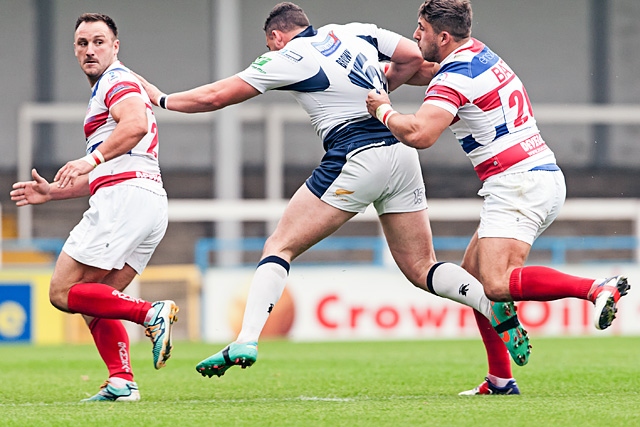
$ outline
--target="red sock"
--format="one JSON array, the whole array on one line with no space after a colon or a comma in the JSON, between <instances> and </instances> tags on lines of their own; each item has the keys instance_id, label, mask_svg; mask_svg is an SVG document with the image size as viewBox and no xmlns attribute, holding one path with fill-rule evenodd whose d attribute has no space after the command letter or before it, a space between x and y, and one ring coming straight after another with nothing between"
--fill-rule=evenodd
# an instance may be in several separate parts
<instances>
[{"instance_id":1,"label":"red sock","mask_svg":"<svg viewBox=\"0 0 640 427\"><path fill-rule=\"evenodd\" d=\"M571 297L582 299L588 299L589 292L595 280L566 274L548 267L536 266L527 266L514 269L510 277L509 290L514 301L528 300L535 301L548 301Z\"/></svg>"},{"instance_id":2,"label":"red sock","mask_svg":"<svg viewBox=\"0 0 640 427\"><path fill-rule=\"evenodd\" d=\"M118 291L112 287L101 283L80 283L71 287L69 291L67 304L70 311L98 318L109 319L119 319L126 320L143 325L147 313L151 307L151 303L140 299L135 298Z\"/></svg>"},{"instance_id":3,"label":"red sock","mask_svg":"<svg viewBox=\"0 0 640 427\"><path fill-rule=\"evenodd\" d=\"M489 320L483 315L477 311L473 310L477 325L479 330L486 350L489 369L488 373L497 377L507 379L512 378L511 361L510 356L506 347L502 340L493 328Z\"/></svg>"},{"instance_id":4,"label":"red sock","mask_svg":"<svg viewBox=\"0 0 640 427\"><path fill-rule=\"evenodd\" d=\"M118 377L129 381L133 381L133 373L130 365L129 342L129 338L125 328L120 320L95 318L89 325L90 330L99 353L108 368L109 378L114 377Z\"/></svg>"}]
</instances>

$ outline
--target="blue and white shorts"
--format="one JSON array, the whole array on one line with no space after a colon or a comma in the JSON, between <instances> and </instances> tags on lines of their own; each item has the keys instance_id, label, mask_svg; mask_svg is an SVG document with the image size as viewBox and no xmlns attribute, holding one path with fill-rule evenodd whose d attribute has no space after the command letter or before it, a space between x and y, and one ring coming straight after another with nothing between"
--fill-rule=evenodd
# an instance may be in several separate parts
<instances>
[{"instance_id":1,"label":"blue and white shorts","mask_svg":"<svg viewBox=\"0 0 640 427\"><path fill-rule=\"evenodd\" d=\"M362 213L372 202L378 214L422 211L427 208L424 180L417 151L401 143L389 145L385 141L378 144L370 144L343 155L330 151L306 182L307 187L322 200L332 206L344 211Z\"/></svg>"}]
</instances>

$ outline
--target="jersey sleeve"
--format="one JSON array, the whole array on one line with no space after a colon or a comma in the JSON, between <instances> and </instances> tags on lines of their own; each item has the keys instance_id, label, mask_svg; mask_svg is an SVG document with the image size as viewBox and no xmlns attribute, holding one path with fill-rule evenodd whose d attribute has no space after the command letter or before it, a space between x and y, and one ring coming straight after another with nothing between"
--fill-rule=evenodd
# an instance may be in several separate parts
<instances>
[{"instance_id":1,"label":"jersey sleeve","mask_svg":"<svg viewBox=\"0 0 640 427\"><path fill-rule=\"evenodd\" d=\"M379 55L379 60L382 61L389 60L395 51L402 37L401 35L396 33L379 27L374 24L358 23L350 23L345 25L345 26L357 36L367 41L377 48Z\"/></svg>"},{"instance_id":2,"label":"jersey sleeve","mask_svg":"<svg viewBox=\"0 0 640 427\"><path fill-rule=\"evenodd\" d=\"M306 58L294 51L285 47L285 48L278 51L268 52L260 56L248 67L244 70L236 74L240 78L262 93L270 90L294 86L298 83L308 80L318 73L319 67L316 62L311 60L311 58Z\"/></svg>"},{"instance_id":3,"label":"jersey sleeve","mask_svg":"<svg viewBox=\"0 0 640 427\"><path fill-rule=\"evenodd\" d=\"M106 81L104 98L103 98L105 106L109 109L126 98L137 96L142 97L141 89L134 76L127 72L120 70L113 70L108 72L105 77Z\"/></svg>"},{"instance_id":4,"label":"jersey sleeve","mask_svg":"<svg viewBox=\"0 0 640 427\"><path fill-rule=\"evenodd\" d=\"M469 102L471 96L470 92L471 88L468 87L469 79L458 75L445 73L436 77L430 84L425 94L424 102L433 105L437 106L446 110L455 116L460 108L464 105Z\"/></svg>"}]
</instances>

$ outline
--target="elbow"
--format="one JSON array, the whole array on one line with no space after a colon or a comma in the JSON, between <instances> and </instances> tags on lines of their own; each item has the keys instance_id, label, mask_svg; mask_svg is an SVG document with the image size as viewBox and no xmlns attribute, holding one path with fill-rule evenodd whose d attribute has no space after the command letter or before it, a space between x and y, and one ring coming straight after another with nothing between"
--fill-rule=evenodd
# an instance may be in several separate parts
<instances>
[{"instance_id":1,"label":"elbow","mask_svg":"<svg viewBox=\"0 0 640 427\"><path fill-rule=\"evenodd\" d=\"M404 137L402 142L411 147L418 149L425 149L431 147L435 143L436 139L427 134L420 132L411 132Z\"/></svg>"},{"instance_id":2,"label":"elbow","mask_svg":"<svg viewBox=\"0 0 640 427\"><path fill-rule=\"evenodd\" d=\"M145 137L148 132L147 120L137 120L131 131L134 140L139 141L143 138Z\"/></svg>"},{"instance_id":3,"label":"elbow","mask_svg":"<svg viewBox=\"0 0 640 427\"><path fill-rule=\"evenodd\" d=\"M211 91L202 97L199 103L200 105L200 112L204 112L215 111L224 108L226 105L225 99L221 95L221 91Z\"/></svg>"},{"instance_id":4,"label":"elbow","mask_svg":"<svg viewBox=\"0 0 640 427\"><path fill-rule=\"evenodd\" d=\"M207 103L207 108L203 111L215 111L221 109L225 107L225 104L222 99L221 100L219 96L214 96L209 99Z\"/></svg>"}]
</instances>

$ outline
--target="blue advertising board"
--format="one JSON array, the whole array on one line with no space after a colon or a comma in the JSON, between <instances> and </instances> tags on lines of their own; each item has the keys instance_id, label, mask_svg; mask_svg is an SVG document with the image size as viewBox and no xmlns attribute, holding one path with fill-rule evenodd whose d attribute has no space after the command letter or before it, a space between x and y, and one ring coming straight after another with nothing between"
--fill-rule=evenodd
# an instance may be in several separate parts
<instances>
[{"instance_id":1,"label":"blue advertising board","mask_svg":"<svg viewBox=\"0 0 640 427\"><path fill-rule=\"evenodd\" d=\"M30 342L32 339L32 288L30 283L4 283L0 288L0 343L17 342Z\"/></svg>"}]
</instances>

